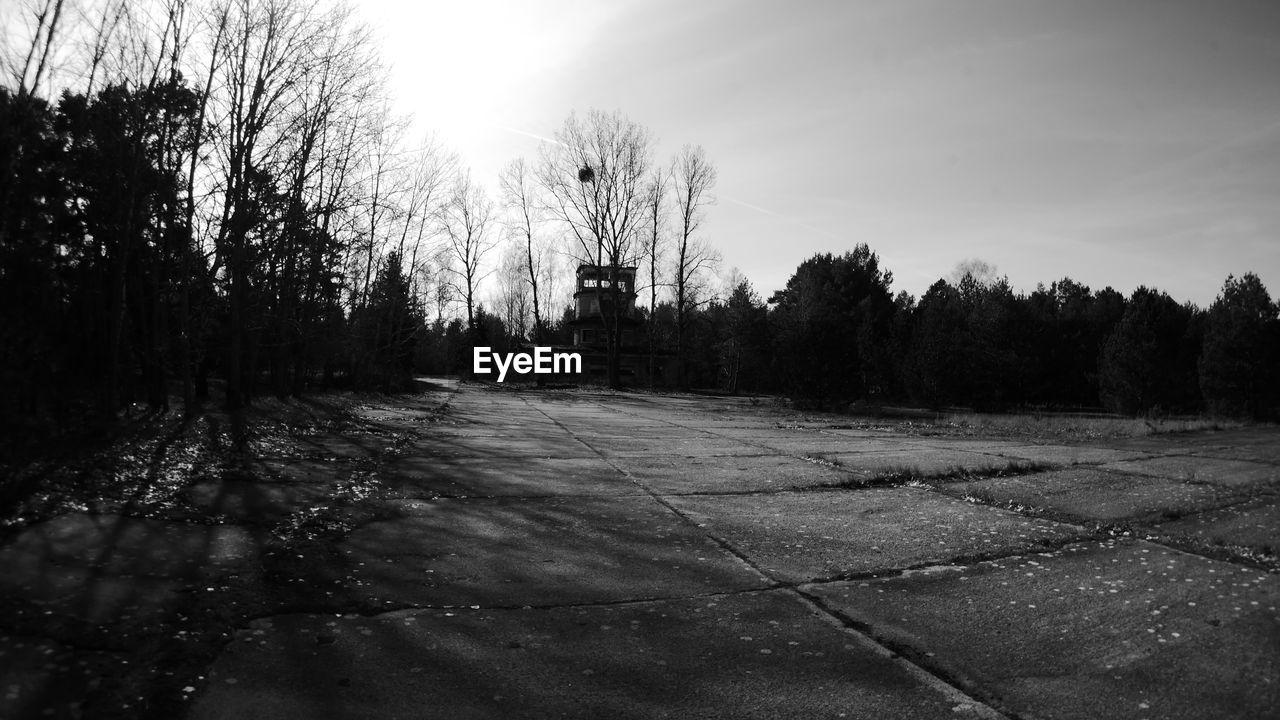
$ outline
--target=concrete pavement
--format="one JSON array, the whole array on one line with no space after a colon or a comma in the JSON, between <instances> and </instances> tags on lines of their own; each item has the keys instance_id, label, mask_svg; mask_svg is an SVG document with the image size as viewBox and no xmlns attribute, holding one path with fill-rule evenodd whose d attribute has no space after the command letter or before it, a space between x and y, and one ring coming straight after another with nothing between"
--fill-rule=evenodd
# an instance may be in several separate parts
<instances>
[{"instance_id":1,"label":"concrete pavement","mask_svg":"<svg viewBox=\"0 0 1280 720\"><path fill-rule=\"evenodd\" d=\"M152 613L163 613L170 580L194 556L256 607L208 667L179 689L190 718L812 717L817 718L1266 718L1280 706L1280 588L1277 577L1237 561L1274 550L1280 444L1273 428L1077 445L912 435L788 421L744 401L683 396L534 392L463 385L429 401L394 401L365 409L382 434L314 438L316 454L353 471L341 479L295 459L267 479L203 494L232 518L197 541L170 539L163 557L150 557L133 537L163 537L174 529L119 519L120 554L173 572L119 574L124 567L79 556L65 529L90 520L78 516L34 527L0 550L0 560L40 578L41 557L60 556L62 566L158 581ZM325 517L339 528L321 541L290 545L288 563L266 552L233 516L264 504L292 518L312 495L369 491ZM13 639L0 643L0 659L34 657L44 650ZM51 590L39 600L71 618L77 614ZM39 676L0 673L23 693ZM81 654L85 677L111 659ZM8 706L38 718L40 704L13 699ZM109 623L124 612L108 604L92 622ZM424 423L430 404L444 399L449 410ZM13 580L8 591L36 593Z\"/></svg>"}]
</instances>

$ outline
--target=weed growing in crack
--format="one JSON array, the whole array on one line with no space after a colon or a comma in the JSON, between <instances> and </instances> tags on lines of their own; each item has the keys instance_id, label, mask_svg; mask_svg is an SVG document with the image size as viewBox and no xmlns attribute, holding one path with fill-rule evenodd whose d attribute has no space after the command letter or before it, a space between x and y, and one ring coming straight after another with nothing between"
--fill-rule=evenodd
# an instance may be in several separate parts
<instances>
[{"instance_id":1,"label":"weed growing in crack","mask_svg":"<svg viewBox=\"0 0 1280 720\"><path fill-rule=\"evenodd\" d=\"M830 467L838 468L843 467L842 462L837 458L824 453L813 453L803 456L803 459L809 462Z\"/></svg>"},{"instance_id":2,"label":"weed growing in crack","mask_svg":"<svg viewBox=\"0 0 1280 720\"><path fill-rule=\"evenodd\" d=\"M968 468L956 465L934 471L925 471L914 465L895 466L876 472L868 477L856 478L823 486L848 488L869 487L911 487L929 489L950 483L1035 474L1058 468L1054 464L1037 461L1015 461L1004 465L979 468Z\"/></svg>"},{"instance_id":3,"label":"weed growing in crack","mask_svg":"<svg viewBox=\"0 0 1280 720\"><path fill-rule=\"evenodd\" d=\"M1157 533L1144 535L1143 539L1178 549L1195 555L1252 566L1273 573L1280 574L1280 557L1268 543L1259 547L1237 544L1221 539L1181 533Z\"/></svg>"},{"instance_id":4,"label":"weed growing in crack","mask_svg":"<svg viewBox=\"0 0 1280 720\"><path fill-rule=\"evenodd\" d=\"M1023 413L992 414L974 413L953 413L939 416L929 421L916 421L919 434L953 434L971 436L993 436L1051 438L1075 438L1090 439L1120 437L1136 437L1198 431L1218 431L1243 427L1243 422L1225 422L1219 419L1200 417L1172 418L1134 418L1069 414Z\"/></svg>"}]
</instances>

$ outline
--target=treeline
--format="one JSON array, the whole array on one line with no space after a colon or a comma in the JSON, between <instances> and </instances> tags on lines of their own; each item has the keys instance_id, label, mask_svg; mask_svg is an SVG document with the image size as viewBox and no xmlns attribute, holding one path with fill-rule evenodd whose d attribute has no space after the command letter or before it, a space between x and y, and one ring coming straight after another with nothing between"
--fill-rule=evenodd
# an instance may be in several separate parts
<instances>
[{"instance_id":1,"label":"treeline","mask_svg":"<svg viewBox=\"0 0 1280 720\"><path fill-rule=\"evenodd\" d=\"M392 391L410 386L413 371L455 369L476 343L570 343L566 311L574 264L647 265L651 300L670 289L674 310L673 343L684 349L704 277L716 258L698 231L716 174L699 147L685 146L671 163L657 164L652 134L619 114L571 115L533 163L517 158L500 175L496 202L436 140L407 138L408 119L393 115L369 32L341 2L304 3L299 0L106 0L85 13L60 0L24 0L0 54L0 419L4 447L82 427L109 424L133 408L164 412L177 397L188 414L214 395L234 413L257 397L296 395L319 383ZM619 384L620 303L616 288L602 290L610 383Z\"/></svg>"},{"instance_id":2,"label":"treeline","mask_svg":"<svg viewBox=\"0 0 1280 720\"><path fill-rule=\"evenodd\" d=\"M1228 277L1215 302L1205 310L1143 285L1126 297L1110 287L1095 291L1067 277L1020 294L984 263L958 268L954 278L937 280L920 298L892 290L892 274L866 244L842 255L818 254L801 264L783 289L765 300L745 278L733 278L724 292L712 293L704 276L692 276L684 319L679 318L669 278L658 272L650 287L657 304L639 309L651 350L664 363L677 363L678 372L668 374L666 386L732 392L784 393L801 406L841 411L854 403L898 403L931 408L962 407L982 411L1030 409L1105 410L1128 415L1200 413L1243 418L1275 418L1280 408L1280 310L1256 274ZM468 366L470 349L460 322L447 331L438 324L433 369L460 373ZM511 352L527 340L519 325L480 311L481 343ZM568 344L571 340L570 312L543 331L546 344Z\"/></svg>"},{"instance_id":3,"label":"treeline","mask_svg":"<svg viewBox=\"0 0 1280 720\"><path fill-rule=\"evenodd\" d=\"M745 281L738 284L727 299L714 301L697 315L692 346L700 349L690 359L693 385L725 389L786 392L800 405L839 410L854 402L903 403L934 408L961 406L983 411L1028 408L1086 409L1101 408L1128 415L1208 412L1220 416L1274 418L1280 406L1280 310L1256 274L1228 277L1216 301L1206 310L1178 302L1156 288L1140 287L1127 297L1109 287L1095 291L1066 277L1027 294L1014 292L1007 279L962 273L958 280L939 280L919 298L891 291L892 275L865 244L844 255L818 255L802 263L784 288L764 303Z\"/></svg>"},{"instance_id":4,"label":"treeline","mask_svg":"<svg viewBox=\"0 0 1280 720\"><path fill-rule=\"evenodd\" d=\"M296 395L319 383L389 391L408 387L414 371L466 371L472 345L570 344L569 298L576 263L636 268L645 349L668 365L671 386L786 392L804 404L836 408L861 400L980 408L1104 406L1125 413L1200 411L1264 417L1276 408L1276 307L1254 275L1229 279L1219 300L1205 312L1144 288L1125 298L1109 288L1096 292L1065 279L1025 296L1003 281L974 275L935 284L922 298L890 294L892 278L869 248L811 258L768 303L741 280L720 298L709 287L720 257L702 231L717 172L700 147L686 145L665 164L655 161L656 141L646 129L615 112L571 115L533 163L517 158L499 176L496 202L435 139L407 138L408 120L393 115L369 34L343 5L282 0L112 0L98 4L96 18L68 12L62 0L26 0L25 28L13 28L0 52L0 449L89 424L108 424L131 407L165 411L175 397L189 413L215 388L233 412L263 395ZM622 300L618 286L598 290L610 386L621 384Z\"/></svg>"},{"instance_id":5,"label":"treeline","mask_svg":"<svg viewBox=\"0 0 1280 720\"><path fill-rule=\"evenodd\" d=\"M408 385L430 300L451 301L444 278L448 260L429 238L439 233L443 207L466 179L454 159L431 141L408 143L404 121L391 115L369 34L342 5L310 6L291 0L205 2L100 2L100 17L83 17L59 0L33 0L25 15L28 44L5 47L0 92L0 418L7 445L112 420L134 406L165 411L176 396L190 412L217 381L232 411L263 394L291 395L321 381L388 390Z\"/></svg>"}]
</instances>

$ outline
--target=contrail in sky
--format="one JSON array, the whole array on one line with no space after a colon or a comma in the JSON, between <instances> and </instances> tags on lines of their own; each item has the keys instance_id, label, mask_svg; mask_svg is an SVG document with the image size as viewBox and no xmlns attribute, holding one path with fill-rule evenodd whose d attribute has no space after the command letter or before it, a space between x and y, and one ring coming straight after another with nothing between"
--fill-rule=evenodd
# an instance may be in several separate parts
<instances>
[{"instance_id":1,"label":"contrail in sky","mask_svg":"<svg viewBox=\"0 0 1280 720\"><path fill-rule=\"evenodd\" d=\"M743 201L727 196L721 195L720 197L729 202L744 207L769 216L776 217L785 222L811 231L833 239L840 240L838 236L823 229L813 226L777 212Z\"/></svg>"},{"instance_id":2,"label":"contrail in sky","mask_svg":"<svg viewBox=\"0 0 1280 720\"><path fill-rule=\"evenodd\" d=\"M530 132L509 127L495 123L488 123L491 127L508 132L532 138L545 142L559 145L567 147L562 143L552 138Z\"/></svg>"},{"instance_id":3,"label":"contrail in sky","mask_svg":"<svg viewBox=\"0 0 1280 720\"><path fill-rule=\"evenodd\" d=\"M768 215L785 219L789 219L778 213L756 205L727 196L720 196L724 199L730 202L756 211Z\"/></svg>"}]
</instances>

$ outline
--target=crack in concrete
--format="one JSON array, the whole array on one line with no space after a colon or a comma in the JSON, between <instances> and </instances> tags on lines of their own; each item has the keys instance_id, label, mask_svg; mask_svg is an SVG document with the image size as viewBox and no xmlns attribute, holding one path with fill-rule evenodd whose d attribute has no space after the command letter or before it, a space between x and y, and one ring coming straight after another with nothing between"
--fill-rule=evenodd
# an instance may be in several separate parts
<instances>
[{"instance_id":1,"label":"crack in concrete","mask_svg":"<svg viewBox=\"0 0 1280 720\"><path fill-rule=\"evenodd\" d=\"M1125 523L1091 523L1095 526L1091 530L1081 518L1028 505L1022 511L979 499L978 504L1021 516L1047 520L1080 528L1094 538L1123 536L1125 531L1137 540L1139 533L1133 526L1144 523L1146 518L1137 518ZM662 418L656 418L632 412L626 414L652 422L661 422L687 430L700 432L724 439L734 440L750 446L772 450L774 456L788 457L829 467L847 474L856 475L854 471L833 463L827 463L808 456L798 455L712 431L694 428ZM1026 477L1073 468L1093 469L1109 475L1147 479L1164 477L1145 474L1123 469L1101 467L1116 461L1078 462L1069 465L1053 464L1043 470L1037 470L1021 475ZM1141 539L1171 550L1205 559L1223 561L1209 552L1199 553L1176 545L1177 538L1156 536ZM875 482L846 488L839 486L803 486L786 489L741 492L744 495L765 495L791 491L805 492L825 487L836 490L850 490L875 486ZM1138 451L1143 455L1132 460L1146 460L1170 457L1182 457L1192 459L1207 459L1203 457L1180 452L1161 453L1146 451ZM1188 515L1218 510L1249 502L1270 494L1264 489L1249 497L1204 510L1198 510ZM892 438L905 445L913 445L930 449L947 449L945 445L922 440ZM964 452L1013 460L1026 460L1015 456L966 450ZM955 497L928 483L935 478L926 478L924 482L928 491ZM1234 556L1227 563L1251 565ZM1245 460L1238 460L1265 466L1272 464ZM712 495L720 494L731 495L735 492L719 493L689 493ZM1169 480L1186 481L1175 478L1163 478ZM610 408L597 402L604 410ZM674 497L682 494L667 494ZM902 483L889 483L894 486Z\"/></svg>"},{"instance_id":2,"label":"crack in concrete","mask_svg":"<svg viewBox=\"0 0 1280 720\"><path fill-rule=\"evenodd\" d=\"M845 474L861 477L858 471L813 455L789 452L763 443L750 441L710 430L696 428L663 418L656 418L631 412L626 414L652 422L660 422L692 432L697 432L721 439L730 440L765 451L752 457L785 457L829 468ZM912 449L916 447L934 450L952 450L956 449L926 441L888 436L890 437L873 439L884 439L904 445L903 449ZM1016 461L1033 462L1024 458L971 450L962 450L961 452ZM1060 469L1060 464L1048 463L1051 467L1026 474L1032 474ZM830 435L841 439L856 440L857 436ZM839 487L839 485L801 486L801 488L816 487ZM874 477L867 479L867 487L876 482ZM611 409L597 401L595 404L607 410ZM892 452L877 450L868 454ZM818 433L825 432L819 428Z\"/></svg>"},{"instance_id":3,"label":"crack in concrete","mask_svg":"<svg viewBox=\"0 0 1280 720\"><path fill-rule=\"evenodd\" d=\"M980 505L1025 517L1032 517L1078 528L1083 534L1065 538L1040 540L1038 548L1022 547L1010 552L995 552L957 556L941 562L932 561L904 567L848 574L795 583L778 580L726 540L700 528L707 537L773 584L773 589L792 593L817 612L838 623L847 630L902 661L932 686L978 704L991 712L990 716L1019 720L998 698L983 690L979 683L967 680L920 649L884 637L868 624L860 622L829 606L815 595L805 592L802 587L854 580L900 576L907 572L937 567L963 568L986 562L1057 551L1073 545L1120 539L1148 542L1177 553L1210 560L1214 558L1170 545L1167 540L1140 538L1136 531L1098 522L1091 528L1081 523L1052 517L1043 509L1027 507L1031 512L1020 511L981 500ZM833 463L825 463L810 456L787 452L771 446L621 409L626 414L651 422L659 422L688 431L735 441L747 446L765 450L768 456L786 457L827 466L850 475L857 475L854 471ZM613 463L595 448L539 408L535 408L576 440L601 455L602 459L686 522L697 523ZM669 497L692 495L769 495L785 492L811 492L821 489L840 491L860 488L818 485L773 490L690 493L667 493ZM1023 474L1027 476L1079 467L1119 476L1152 477L1140 473L1100 467L1113 461L1074 462L1069 466L1055 464ZM947 449L944 444L915 440L903 440L902 445L934 449ZM973 452L972 454L1017 461L1027 459L1001 453ZM1140 460L1173 455L1144 452ZM925 490L948 495L940 489L925 482ZM596 403L610 412L615 410ZM527 398L520 396L532 408Z\"/></svg>"},{"instance_id":4,"label":"crack in concrete","mask_svg":"<svg viewBox=\"0 0 1280 720\"><path fill-rule=\"evenodd\" d=\"M755 563L726 541L708 532L683 512L606 456L599 450L540 408L534 406L524 395L520 393L519 398L531 408L542 414L559 427L573 439L594 452L600 459L662 506L736 558L748 568L774 587L778 581L764 571Z\"/></svg>"},{"instance_id":5,"label":"crack in concrete","mask_svg":"<svg viewBox=\"0 0 1280 720\"><path fill-rule=\"evenodd\" d=\"M763 586L692 594L559 603L474 605L398 604L345 610L326 607L310 611L299 606L273 608L271 612L247 618L245 624L292 615L332 616L336 614L372 619L408 613L450 610L497 612L615 607L782 592L796 599L817 616L843 630L863 646L894 661L917 679L959 703L967 704L984 717L1018 720L1018 716L1001 707L1003 701L917 648L885 637L876 627L835 608L807 588L859 580L888 578L931 568L963 568L986 562L1027 556L1105 540L1143 541L1137 535L1121 538L1100 523L1093 527L1049 518L1053 522L1078 528L1082 533L1068 538L1041 539L1035 546L988 553L955 556L946 560L797 581L780 581L732 543L707 530L666 498L697 496L764 496L790 492L838 492L860 488L823 485L806 485L747 491L712 491L681 493L658 493L619 465L617 458L612 458L517 391L516 396L530 408L543 416L637 488L639 492L622 495L578 494L506 496L499 495L443 496L427 499L402 498L406 501L467 500L502 500L636 497L647 496L703 535L755 574ZM651 422L658 422L706 437L724 439L764 451L752 457L780 457L812 462L816 460L763 444L595 402L611 413L622 413ZM916 447L939 449L936 444L919 441L899 440L905 449ZM977 503L1024 517L1028 514L985 501ZM1196 557L1205 557L1157 542L1145 540L1175 552ZM445 408L461 389L455 385L440 408ZM1018 460L1026 459L980 452L974 454ZM1101 471L1118 475L1144 475L1112 470ZM1092 467L1106 463L1075 463L1079 467ZM853 475L851 470L833 464L832 468ZM947 495L937 487L925 486L927 490ZM375 462L382 462L388 455L378 454Z\"/></svg>"},{"instance_id":6,"label":"crack in concrete","mask_svg":"<svg viewBox=\"0 0 1280 720\"><path fill-rule=\"evenodd\" d=\"M1053 512L1027 504L1022 511L993 502L978 499L977 504L1024 517L1042 519L1079 528L1093 538L1107 538L1121 536L1127 531L1136 540L1140 533L1129 523L1091 523L1094 527L1090 528L1079 518L1066 514ZM763 456L786 457L822 465L847 474L857 476L854 471L832 463L827 463L806 455L790 453L759 443L755 443L711 430L696 428L663 418L606 406L601 402L593 400L594 404L609 412L621 412L644 421L662 423L689 431L738 442L748 446L766 450ZM856 490L862 487L873 487L874 483L849 487L825 485L802 486L754 491L736 491L689 493L664 493L669 497L680 497L688 495L728 496L739 495L768 495L787 492L810 492L818 490ZM1092 469L1111 475L1147 479L1159 477L1117 468L1106 468L1100 467L1115 461L1101 461L1092 463L1052 464L1047 468L1023 474L1026 477L1078 467ZM1228 562L1240 565L1252 565L1235 556L1225 560L1208 552L1198 553L1176 545L1177 538L1155 536L1141 539L1171 550L1205 559ZM1180 452L1160 453L1139 450L1144 455L1133 460L1146 460L1167 457L1205 458ZM913 445L930 449L947 449L939 444L924 440L889 438L905 445ZM567 428L539 408L533 407L574 438L598 454L598 450L578 437ZM1255 500L1271 493L1264 489L1258 493L1242 500L1206 510L1212 511ZM926 490L951 497L955 496L929 484L930 477L924 482ZM976 452L977 454L1016 460L1026 460L1013 456ZM633 482L637 482L607 458L600 457ZM532 408L528 400L521 393L520 398ZM1132 521L1137 524L1144 522L1143 517ZM1262 466L1271 463L1254 463ZM902 483L890 483L890 487ZM719 541L708 533L712 540ZM1240 462L1254 462L1249 459ZM655 493L654 498L661 501ZM679 514L678 510L668 508ZM1173 480L1177 478L1163 478Z\"/></svg>"},{"instance_id":7,"label":"crack in concrete","mask_svg":"<svg viewBox=\"0 0 1280 720\"><path fill-rule=\"evenodd\" d=\"M824 616L867 645L879 650L882 655L897 663L916 678L940 691L956 702L977 704L974 710L980 717L990 720L1024 720L1023 716L1015 714L994 694L982 690L979 684L963 678L960 674L931 657L925 652L906 644L885 637L870 624L855 619L831 606L818 595L796 588L794 593L814 611Z\"/></svg>"},{"instance_id":8,"label":"crack in concrete","mask_svg":"<svg viewBox=\"0 0 1280 720\"><path fill-rule=\"evenodd\" d=\"M1194 557L1260 569L1273 573L1280 572L1274 564L1240 552L1227 545L1220 545L1195 537L1162 533L1158 527L1160 523L1224 510L1255 502L1259 499L1278 495L1273 490L1266 489L1216 505L1195 509L1177 517L1166 519L1159 512L1111 521L1092 520L1069 513L1018 502L1018 509L972 496L961 496L946 492L945 488L931 487L930 490L951 497L1027 517L1080 528L1096 539L1126 537L1147 542L1171 550ZM1138 476L1148 479L1152 476Z\"/></svg>"},{"instance_id":9,"label":"crack in concrete","mask_svg":"<svg viewBox=\"0 0 1280 720\"><path fill-rule=\"evenodd\" d=\"M534 406L522 393L520 398L530 407L541 413L576 440L600 455L601 459L682 520L695 528L766 581L771 589L789 593L819 615L839 624L845 631L855 635L865 645L869 644L888 654L893 659L902 658L901 666L917 679L952 699L960 699L964 702L978 705L980 714L985 718L1019 720L1011 716L1003 715L984 700L979 698L968 689L955 683L948 677L906 655L886 646L877 638L847 623L845 616L800 589L801 583L783 581L775 577L730 542L711 532L607 458L595 448L540 408ZM668 422L677 427L685 427L677 423ZM750 447L754 444L739 440ZM777 451L778 455L793 456Z\"/></svg>"},{"instance_id":10,"label":"crack in concrete","mask_svg":"<svg viewBox=\"0 0 1280 720\"><path fill-rule=\"evenodd\" d=\"M393 603L375 608L355 605L335 610L333 606L310 607L297 603L273 609L269 612L246 618L249 622L289 615L328 615L339 614L373 618L396 613L439 610L483 610L487 611L538 610L620 606L748 595L780 591L802 591L805 586L816 586L863 580L899 577L907 573L936 568L954 568L959 570L983 563L1055 552L1074 545L1081 545L1116 538L1091 536L1047 540L1037 546L1023 547L1013 551L953 556L944 560L927 561L912 565L790 581L773 578L763 569L756 570L765 584L759 587L709 591L704 593L647 596L585 601L545 603L473 604ZM729 544L728 551L743 559L742 553ZM711 540L718 539L703 528L697 529ZM1140 538L1124 538L1139 542Z\"/></svg>"},{"instance_id":11,"label":"crack in concrete","mask_svg":"<svg viewBox=\"0 0 1280 720\"><path fill-rule=\"evenodd\" d=\"M400 497L388 498L389 502L407 503L412 502L467 501L504 501L508 500L517 501L540 500L575 499L643 498L648 495L642 491L638 489L636 492L618 493L567 493L518 495L514 494L465 495L444 493L431 497Z\"/></svg>"},{"instance_id":12,"label":"crack in concrete","mask_svg":"<svg viewBox=\"0 0 1280 720\"><path fill-rule=\"evenodd\" d=\"M1150 454L1145 458L1134 458L1134 460L1141 460L1166 457L1199 460L1205 460L1223 462L1237 462L1269 467L1280 468L1280 462L1275 462L1263 459L1251 458L1242 458L1222 457L1214 455L1199 455L1191 453L1181 452L1172 452L1165 454Z\"/></svg>"}]
</instances>

